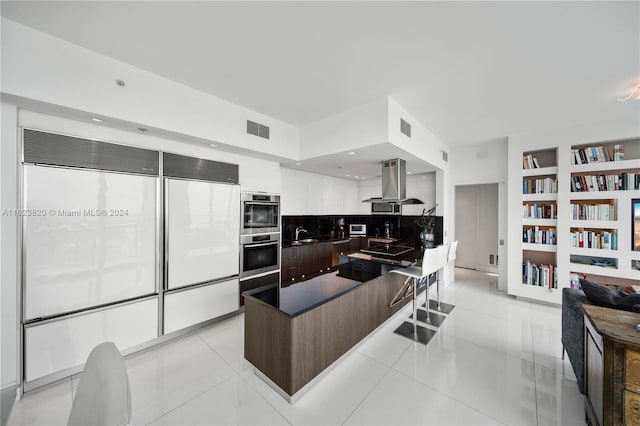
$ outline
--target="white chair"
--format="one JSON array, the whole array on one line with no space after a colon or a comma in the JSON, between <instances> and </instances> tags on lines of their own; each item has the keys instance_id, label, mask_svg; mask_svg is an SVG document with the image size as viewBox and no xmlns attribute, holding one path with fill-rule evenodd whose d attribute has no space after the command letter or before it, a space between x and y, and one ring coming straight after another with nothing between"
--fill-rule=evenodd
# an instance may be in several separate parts
<instances>
[{"instance_id":1,"label":"white chair","mask_svg":"<svg viewBox=\"0 0 640 426\"><path fill-rule=\"evenodd\" d=\"M428 276L435 272L439 269L439 261L441 257L442 246L431 249L425 249L424 252L421 266L411 266L400 269L394 269L389 272L403 275L409 278L413 278L413 313L414 335L417 335L417 288L420 281L424 279L428 279ZM427 307L427 321L429 318L428 299L429 287L428 282L426 287Z\"/></svg>"},{"instance_id":2,"label":"white chair","mask_svg":"<svg viewBox=\"0 0 640 426\"><path fill-rule=\"evenodd\" d=\"M119 351L112 342L105 342L96 346L89 355L80 379L67 424L77 426L122 425L131 425L131 399L129 383L126 367Z\"/></svg>"}]
</instances>

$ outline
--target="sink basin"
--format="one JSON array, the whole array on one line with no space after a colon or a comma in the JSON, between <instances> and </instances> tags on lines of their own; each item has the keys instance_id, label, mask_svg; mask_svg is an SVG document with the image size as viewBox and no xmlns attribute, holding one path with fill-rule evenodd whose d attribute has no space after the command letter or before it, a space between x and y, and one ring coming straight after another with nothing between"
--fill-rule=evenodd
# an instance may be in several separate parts
<instances>
[{"instance_id":1,"label":"sink basin","mask_svg":"<svg viewBox=\"0 0 640 426\"><path fill-rule=\"evenodd\" d=\"M292 241L292 243L290 244L295 245L310 244L319 242L319 240L317 239L301 239L303 240Z\"/></svg>"}]
</instances>

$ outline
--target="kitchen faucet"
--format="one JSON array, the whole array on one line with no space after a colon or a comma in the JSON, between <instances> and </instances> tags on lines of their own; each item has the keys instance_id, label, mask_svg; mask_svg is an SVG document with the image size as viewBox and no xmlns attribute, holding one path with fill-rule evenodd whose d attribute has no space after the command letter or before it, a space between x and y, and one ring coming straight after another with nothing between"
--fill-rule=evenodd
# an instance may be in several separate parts
<instances>
[{"instance_id":1,"label":"kitchen faucet","mask_svg":"<svg viewBox=\"0 0 640 426\"><path fill-rule=\"evenodd\" d=\"M301 226L298 226L295 231L295 240L296 242L299 238L299 234L302 232L309 232Z\"/></svg>"}]
</instances>

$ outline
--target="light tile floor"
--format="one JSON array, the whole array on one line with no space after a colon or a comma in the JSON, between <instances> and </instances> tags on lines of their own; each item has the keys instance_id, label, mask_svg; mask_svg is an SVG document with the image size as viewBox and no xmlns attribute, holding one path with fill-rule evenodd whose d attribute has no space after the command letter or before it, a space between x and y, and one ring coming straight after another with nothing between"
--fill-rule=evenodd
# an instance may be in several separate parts
<instances>
[{"instance_id":1,"label":"light tile floor","mask_svg":"<svg viewBox=\"0 0 640 426\"><path fill-rule=\"evenodd\" d=\"M456 281L444 291L443 300L456 306L427 346L392 333L412 313L410 304L377 330L293 405L289 404L258 378L243 357L243 314L149 351L129 357L126 362L131 385L134 425L257 425L261 424L340 425L584 425L583 397L579 392L568 360L561 360L561 308L520 301L494 290L496 276L456 268ZM77 381L73 379L33 392L14 404L8 425L62 425L66 423Z\"/></svg>"}]
</instances>

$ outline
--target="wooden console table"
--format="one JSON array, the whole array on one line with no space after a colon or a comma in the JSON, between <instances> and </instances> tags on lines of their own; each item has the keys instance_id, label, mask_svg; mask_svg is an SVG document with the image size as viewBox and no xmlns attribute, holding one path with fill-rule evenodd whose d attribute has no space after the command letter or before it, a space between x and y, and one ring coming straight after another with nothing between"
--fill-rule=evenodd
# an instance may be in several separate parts
<instances>
[{"instance_id":1,"label":"wooden console table","mask_svg":"<svg viewBox=\"0 0 640 426\"><path fill-rule=\"evenodd\" d=\"M640 323L640 314L584 304L585 344L585 407L587 423L593 426L624 425L640 425L640 332L636 330L636 325Z\"/></svg>"}]
</instances>

